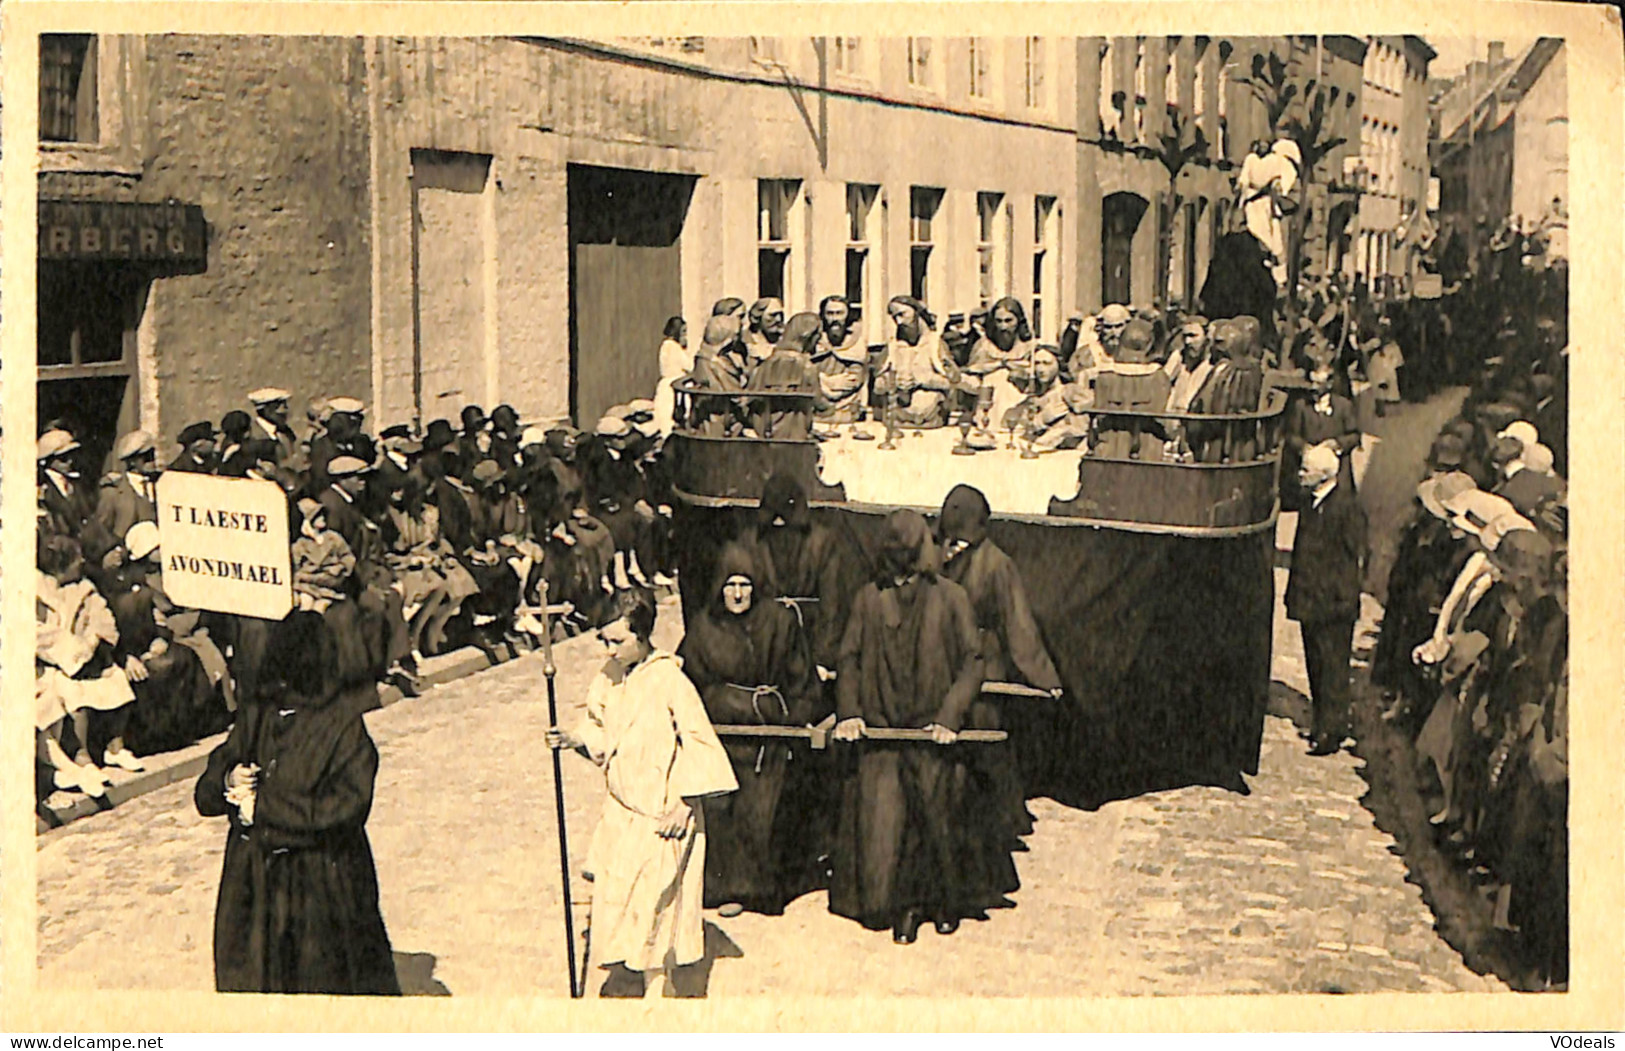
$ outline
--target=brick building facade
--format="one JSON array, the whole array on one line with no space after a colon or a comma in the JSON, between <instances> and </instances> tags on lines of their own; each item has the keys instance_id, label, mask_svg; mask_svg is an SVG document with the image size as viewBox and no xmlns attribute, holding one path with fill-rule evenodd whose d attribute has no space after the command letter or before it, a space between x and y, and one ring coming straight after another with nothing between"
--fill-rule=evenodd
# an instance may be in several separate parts
<instances>
[{"instance_id":1,"label":"brick building facade","mask_svg":"<svg viewBox=\"0 0 1625 1051\"><path fill-rule=\"evenodd\" d=\"M463 404L511 402L527 421L568 417L589 424L605 406L652 390L661 325L673 313L689 318L693 343L714 299L777 294L793 312L840 292L859 302L866 341L884 341L884 304L892 293L919 294L940 314L972 311L1005 294L1027 303L1040 338L1055 340L1067 316L1112 301L1193 300L1231 203L1230 170L1264 129L1258 101L1238 81L1256 52L1303 50L1290 38L748 38L292 38L45 36L42 40L40 419L69 418L99 451L136 424L169 439L191 420L217 419L260 384L292 388L297 412L314 396L355 395L387 422L454 417ZM1162 131L1201 127L1211 146L1171 183L1155 152Z\"/></svg>"}]
</instances>

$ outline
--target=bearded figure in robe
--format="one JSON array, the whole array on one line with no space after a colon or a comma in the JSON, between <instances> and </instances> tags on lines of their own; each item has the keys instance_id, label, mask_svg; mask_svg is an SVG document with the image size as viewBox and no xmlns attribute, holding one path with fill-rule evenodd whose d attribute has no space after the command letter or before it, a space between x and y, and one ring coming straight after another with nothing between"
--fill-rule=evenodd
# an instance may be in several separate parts
<instances>
[{"instance_id":1,"label":"bearded figure in robe","mask_svg":"<svg viewBox=\"0 0 1625 1051\"><path fill-rule=\"evenodd\" d=\"M974 344L964 371L977 382L993 388L989 419L1000 422L1031 390L1034 354L1037 345L1020 301L1006 296L995 302L989 310L986 331Z\"/></svg>"},{"instance_id":2,"label":"bearded figure in robe","mask_svg":"<svg viewBox=\"0 0 1625 1051\"><path fill-rule=\"evenodd\" d=\"M963 918L981 918L987 908L1007 903L998 874L988 871L989 858L1009 859L1008 844L988 841L988 823L969 820L964 749L981 745L955 743L982 685L984 663L974 610L964 588L941 576L928 525L918 513L899 509L886 519L878 576L857 593L843 638L837 681L838 721L834 736L851 750L835 846L829 909L875 930L890 926L898 944L913 943L920 923L930 920L940 934L952 934ZM878 727L926 729L929 741L862 740L866 729Z\"/></svg>"},{"instance_id":3,"label":"bearded figure in robe","mask_svg":"<svg viewBox=\"0 0 1625 1051\"><path fill-rule=\"evenodd\" d=\"M829 424L851 424L857 422L862 412L868 379L868 352L862 341L862 329L852 324L851 306L843 296L828 296L820 304L819 315L821 330L811 358L819 373L823 400L818 411L820 421Z\"/></svg>"},{"instance_id":4,"label":"bearded figure in robe","mask_svg":"<svg viewBox=\"0 0 1625 1051\"><path fill-rule=\"evenodd\" d=\"M730 543L720 557L709 604L689 625L678 654L713 724L810 725L816 684L803 636L794 613L772 600L750 546ZM705 800L708 843L705 894L706 907L720 907L725 918L746 910L779 916L798 891L782 882L773 836L778 808L793 752L789 740L770 738L730 737L724 742L739 788L737 792Z\"/></svg>"}]
</instances>

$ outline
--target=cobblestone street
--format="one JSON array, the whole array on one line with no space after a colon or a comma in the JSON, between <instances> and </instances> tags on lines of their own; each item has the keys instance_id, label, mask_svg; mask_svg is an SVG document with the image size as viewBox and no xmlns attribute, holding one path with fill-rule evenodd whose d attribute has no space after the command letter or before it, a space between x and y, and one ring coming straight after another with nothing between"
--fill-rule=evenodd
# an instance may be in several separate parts
<instances>
[{"instance_id":1,"label":"cobblestone street","mask_svg":"<svg viewBox=\"0 0 1625 1051\"><path fill-rule=\"evenodd\" d=\"M1433 917L1359 799L1365 789L1354 756L1310 759L1289 718L1269 717L1261 767L1247 798L1208 787L1158 793L1082 812L1035 800L1038 829L1017 859L1023 882L1015 908L966 926L949 940L927 932L910 948L827 913L823 894L802 898L782 917L711 918L711 995L809 994L1040 996L1252 992L1489 990L1500 984L1472 973L1434 930ZM534 654L368 716L383 759L369 828L382 884L382 905L407 991L459 995L565 995L565 969L549 757L541 742L547 712L540 658ZM54 988L212 989L211 924L225 825L196 817L185 781L40 838L40 980ZM574 861L582 859L603 787L589 763L569 755L566 782ZM1275 710L1290 713L1305 688L1296 627L1277 616ZM576 639L558 649L560 702L577 701L598 657L594 640ZM666 602L658 635L670 646L680 628L674 601Z\"/></svg>"}]
</instances>

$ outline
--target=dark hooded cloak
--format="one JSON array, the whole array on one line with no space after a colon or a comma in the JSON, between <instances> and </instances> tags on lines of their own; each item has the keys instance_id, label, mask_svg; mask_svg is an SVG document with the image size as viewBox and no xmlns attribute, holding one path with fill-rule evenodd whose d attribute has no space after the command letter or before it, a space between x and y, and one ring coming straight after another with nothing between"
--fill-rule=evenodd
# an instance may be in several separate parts
<instances>
[{"instance_id":1,"label":"dark hooded cloak","mask_svg":"<svg viewBox=\"0 0 1625 1051\"><path fill-rule=\"evenodd\" d=\"M793 612L774 601L748 545L730 544L721 554L707 606L692 622L678 652L713 724L807 725L811 720L816 685L804 638ZM722 739L740 786L736 792L705 799L708 838L705 895L708 908L735 901L761 913L776 914L805 887L787 885L775 847L774 831L793 748L777 739L727 736ZM721 593L728 579L738 574L753 581L752 605L738 616L726 610Z\"/></svg>"},{"instance_id":2,"label":"dark hooded cloak","mask_svg":"<svg viewBox=\"0 0 1625 1051\"><path fill-rule=\"evenodd\" d=\"M796 614L803 625L815 663L834 671L857 562L836 533L813 522L805 488L792 475L774 474L764 485L756 528L757 561L769 590Z\"/></svg>"},{"instance_id":3,"label":"dark hooded cloak","mask_svg":"<svg viewBox=\"0 0 1625 1051\"><path fill-rule=\"evenodd\" d=\"M352 692L338 690L335 641L318 614L297 611L274 627L261 686L263 702L243 707L227 740L213 752L195 790L195 803L202 816L230 816L230 825L216 910L214 946L217 991L399 995L390 946L379 908L376 870L365 830L379 759ZM226 801L226 776L235 766L256 763L260 769L253 824L244 824L237 808Z\"/></svg>"},{"instance_id":4,"label":"dark hooded cloak","mask_svg":"<svg viewBox=\"0 0 1625 1051\"><path fill-rule=\"evenodd\" d=\"M1006 842L986 842L993 823L967 819L967 749L986 745L864 741L834 745L851 758L834 848L830 910L874 928L894 925L905 910L918 910L934 920L958 920L999 904L1015 880ZM858 591L841 644L837 691L840 718L862 718L868 726L923 728L933 723L958 732L981 688L983 664L974 612L963 588L937 574L937 555L926 522L917 512L898 510L887 518L879 577ZM989 862L1002 859L1002 871L992 871Z\"/></svg>"},{"instance_id":5,"label":"dark hooded cloak","mask_svg":"<svg viewBox=\"0 0 1625 1051\"><path fill-rule=\"evenodd\" d=\"M948 493L938 525L938 537L945 543L952 538L968 541L970 546L944 564L943 575L966 589L977 621L985 678L990 681L1015 681L1049 691L1062 685L1032 612L1022 580L1011 558L986 535L991 510L982 492L962 484ZM979 798L998 799L997 816L1015 837L1031 833L1032 820L1025 807L1025 786L1046 784L1055 760L1053 742L1063 739L1065 712L1059 700L1023 698L999 699L983 696L971 704L966 724L981 728L1006 728L1011 734L1010 746L980 746L972 753L974 773L983 783Z\"/></svg>"}]
</instances>

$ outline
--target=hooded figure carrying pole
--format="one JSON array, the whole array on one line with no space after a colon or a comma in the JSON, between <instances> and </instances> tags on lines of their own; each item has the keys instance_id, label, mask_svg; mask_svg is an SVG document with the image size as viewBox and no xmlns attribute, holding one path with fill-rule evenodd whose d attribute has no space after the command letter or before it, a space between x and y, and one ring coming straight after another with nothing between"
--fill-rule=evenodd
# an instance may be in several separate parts
<instances>
[{"instance_id":1,"label":"hooded figure carrying pole","mask_svg":"<svg viewBox=\"0 0 1625 1051\"><path fill-rule=\"evenodd\" d=\"M1008 865L1010 853L1002 845L968 842L986 835L983 823L966 821L964 757L952 746L982 685L984 664L974 611L964 588L940 576L929 528L919 513L900 509L887 517L878 578L863 587L854 600L840 649L835 737L855 752L843 793L830 893L830 910L875 929L891 926L898 944L913 943L920 922L931 919L940 934L952 934L963 918L983 916L984 909L1005 903L997 874L986 871L989 857L1000 855ZM927 728L935 743L858 741L867 727Z\"/></svg>"},{"instance_id":2,"label":"hooded figure carrying pole","mask_svg":"<svg viewBox=\"0 0 1625 1051\"><path fill-rule=\"evenodd\" d=\"M678 653L714 724L810 725L816 686L806 642L793 611L775 602L749 546L730 544L722 553L706 607L690 624ZM722 907L724 917L744 909L777 916L800 890L780 876L784 866L774 849L774 832L780 799L794 754L789 740L735 737L724 742L740 790L705 800L709 837L705 894L707 907Z\"/></svg>"}]
</instances>

